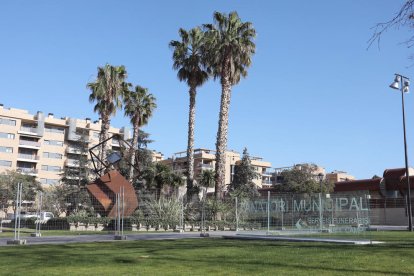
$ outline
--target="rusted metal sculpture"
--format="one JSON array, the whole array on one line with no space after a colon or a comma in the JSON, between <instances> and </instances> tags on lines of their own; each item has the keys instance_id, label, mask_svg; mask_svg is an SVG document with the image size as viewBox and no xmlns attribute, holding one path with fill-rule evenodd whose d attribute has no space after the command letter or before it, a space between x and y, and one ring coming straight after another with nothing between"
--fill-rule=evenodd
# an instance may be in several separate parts
<instances>
[{"instance_id":1,"label":"rusted metal sculpture","mask_svg":"<svg viewBox=\"0 0 414 276\"><path fill-rule=\"evenodd\" d=\"M123 177L115 168L117 163L123 158L125 151L131 149L132 147L128 142L115 136L112 136L89 150L94 168L94 171L97 176L95 180L86 186L87 189L92 199L92 203L97 213L103 216L116 217L117 195L122 195L122 200L123 204L122 208L123 212L123 216L131 216L138 206L138 200L134 189L130 182ZM107 160L102 160L92 151L114 137L118 138L120 142L120 152L114 152L108 156Z\"/></svg>"},{"instance_id":2,"label":"rusted metal sculpture","mask_svg":"<svg viewBox=\"0 0 414 276\"><path fill-rule=\"evenodd\" d=\"M124 216L130 216L135 211L138 206L138 200L136 196L135 191L131 184L116 170L111 170L93 182L87 185L87 189L92 197L92 203L97 213L105 216L112 217L116 217L116 194L122 191L124 192Z\"/></svg>"}]
</instances>

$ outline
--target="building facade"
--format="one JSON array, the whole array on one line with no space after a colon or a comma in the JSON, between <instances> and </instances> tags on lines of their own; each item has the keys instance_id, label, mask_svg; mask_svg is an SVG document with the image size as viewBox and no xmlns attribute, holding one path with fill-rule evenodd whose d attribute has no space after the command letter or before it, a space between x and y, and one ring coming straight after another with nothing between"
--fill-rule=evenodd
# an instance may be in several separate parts
<instances>
[{"instance_id":1,"label":"building facade","mask_svg":"<svg viewBox=\"0 0 414 276\"><path fill-rule=\"evenodd\" d=\"M327 173L326 176L326 180L330 183L334 183L346 181L353 180L355 180L355 177L351 175L346 172L342 171L336 171L336 170L329 173Z\"/></svg>"},{"instance_id":2,"label":"building facade","mask_svg":"<svg viewBox=\"0 0 414 276\"><path fill-rule=\"evenodd\" d=\"M63 172L66 168L76 169L79 165L79 154L88 154L87 151L82 153L77 145L82 136L89 149L99 143L99 136L101 129L101 121L92 122L89 118L83 119L70 118L66 117L62 118L56 118L50 113L46 116L40 111L35 114L30 114L28 111L14 108L6 108L0 104L0 173L10 170L16 170L22 173L35 176L44 185L55 185L59 183ZM115 128L111 127L109 130L109 135L118 134L124 140L130 139L130 131L126 128ZM120 145L118 140L114 138L108 143L113 150L119 150Z\"/></svg>"},{"instance_id":3,"label":"building facade","mask_svg":"<svg viewBox=\"0 0 414 276\"><path fill-rule=\"evenodd\" d=\"M198 148L194 150L194 176L197 181L199 181L204 170L215 170L216 158L216 153L214 150ZM264 185L271 183L270 177L271 177L269 170L271 167L271 163L266 161L259 157L250 157L252 165L259 176L259 178L252 181L260 188ZM233 179L234 171L234 167L241 162L241 156L238 152L228 150L225 154L225 184L229 185ZM187 152L185 151L175 153L171 158L160 161L172 168L174 172L185 174L187 165Z\"/></svg>"}]
</instances>

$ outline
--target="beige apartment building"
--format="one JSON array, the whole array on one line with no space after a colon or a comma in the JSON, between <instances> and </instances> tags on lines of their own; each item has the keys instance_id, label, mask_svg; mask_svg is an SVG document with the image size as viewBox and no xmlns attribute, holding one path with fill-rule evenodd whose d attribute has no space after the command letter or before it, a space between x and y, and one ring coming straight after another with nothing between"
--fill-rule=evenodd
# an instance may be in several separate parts
<instances>
[{"instance_id":1,"label":"beige apartment building","mask_svg":"<svg viewBox=\"0 0 414 276\"><path fill-rule=\"evenodd\" d=\"M327 181L331 183L343 182L344 181L355 180L355 177L351 175L346 172L342 171L336 171L336 170L329 173L327 173L326 176Z\"/></svg>"},{"instance_id":2,"label":"beige apartment building","mask_svg":"<svg viewBox=\"0 0 414 276\"><path fill-rule=\"evenodd\" d=\"M285 170L290 170L288 169L296 168L300 169L303 167L313 167L313 171L312 174L315 180L319 180L320 178L318 177L322 177L323 180L327 180L328 182L333 183L351 180L355 180L355 177L343 171L333 171L330 173L326 173L326 169L322 167L314 164L304 163L302 164L296 164L292 166L290 166L277 168L276 167L272 173L272 179L271 177L272 183L273 183L277 185L282 183L281 173Z\"/></svg>"},{"instance_id":3,"label":"beige apartment building","mask_svg":"<svg viewBox=\"0 0 414 276\"><path fill-rule=\"evenodd\" d=\"M216 152L213 150L200 148L194 150L194 178L199 181L203 171L206 170L214 170L216 161ZM253 180L256 185L261 188L263 185L271 183L271 173L268 171L271 167L271 163L263 160L262 158L256 157L251 157L251 163L260 177ZM235 165L239 164L241 160L241 154L235 151L226 151L225 156L225 184L227 185L231 183L234 173L234 169ZM171 167L176 172L185 173L187 164L187 152L185 151L175 153L171 158L160 161L163 163Z\"/></svg>"},{"instance_id":4,"label":"beige apartment building","mask_svg":"<svg viewBox=\"0 0 414 276\"><path fill-rule=\"evenodd\" d=\"M56 118L50 112L46 117L42 112L38 112L34 115L25 110L10 108L6 108L0 104L0 173L9 170L17 170L23 173L35 176L43 185L55 185L59 183L65 168L75 168L79 166L78 155L83 153L75 145L79 140L82 133L86 138L89 148L99 143L99 135L101 128L101 121L92 122L89 118L83 119L67 118ZM130 131L126 128L119 129L111 127L109 131L110 135L119 134L125 140L130 139ZM112 139L109 143L113 150L119 150L119 141Z\"/></svg>"}]
</instances>

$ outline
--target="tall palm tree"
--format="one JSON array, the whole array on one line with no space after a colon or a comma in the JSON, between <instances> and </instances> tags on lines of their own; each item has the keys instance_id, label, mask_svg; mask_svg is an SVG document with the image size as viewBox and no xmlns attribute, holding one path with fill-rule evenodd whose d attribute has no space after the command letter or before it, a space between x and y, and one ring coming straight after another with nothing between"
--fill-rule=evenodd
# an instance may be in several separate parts
<instances>
[{"instance_id":1,"label":"tall palm tree","mask_svg":"<svg viewBox=\"0 0 414 276\"><path fill-rule=\"evenodd\" d=\"M125 91L124 100L124 104L125 116L130 117L131 123L133 126L133 133L132 146L130 154L130 160L129 179L131 180L133 177L134 168L138 143L138 140L140 127L148 123L149 118L152 116L154 110L157 106L155 102L156 98L150 93L148 93L148 89L137 85L134 91L128 90Z\"/></svg>"},{"instance_id":2,"label":"tall palm tree","mask_svg":"<svg viewBox=\"0 0 414 276\"><path fill-rule=\"evenodd\" d=\"M89 102L95 102L94 111L98 113L102 121L100 137L100 142L105 141L108 137L108 133L110 126L110 119L122 105L122 98L124 90L127 73L124 66L114 66L107 64L103 67L98 67L98 72L96 80L87 84L87 88L91 90L89 97ZM106 156L106 142L102 144L99 155L102 161L105 162Z\"/></svg>"},{"instance_id":3,"label":"tall palm tree","mask_svg":"<svg viewBox=\"0 0 414 276\"><path fill-rule=\"evenodd\" d=\"M173 50L173 68L178 71L177 76L180 81L185 81L189 87L189 94L190 98L189 109L188 130L187 153L187 166L186 170L187 178L187 199L190 200L193 194L194 186L194 135L195 121L196 99L197 88L207 81L209 74L204 62L204 53L203 49L204 45L204 32L198 27L197 27L187 31L181 28L179 30L181 41L171 41L169 45Z\"/></svg>"},{"instance_id":4,"label":"tall palm tree","mask_svg":"<svg viewBox=\"0 0 414 276\"><path fill-rule=\"evenodd\" d=\"M227 146L228 120L232 86L238 84L241 78L247 76L247 69L251 63L251 58L255 51L255 44L253 40L257 34L251 22L242 22L236 11L229 14L215 12L213 16L214 20L214 24L207 24L203 25L207 32L206 37L207 56L209 65L211 68L215 79L220 79L222 89L218 128L216 146L216 165L215 198L222 198L225 182L225 153Z\"/></svg>"}]
</instances>

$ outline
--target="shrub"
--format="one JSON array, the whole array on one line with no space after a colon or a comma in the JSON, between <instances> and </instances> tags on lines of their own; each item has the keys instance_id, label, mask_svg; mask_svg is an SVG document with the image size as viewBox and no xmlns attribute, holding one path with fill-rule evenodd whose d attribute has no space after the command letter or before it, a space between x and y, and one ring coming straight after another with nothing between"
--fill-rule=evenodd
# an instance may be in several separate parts
<instances>
[{"instance_id":1,"label":"shrub","mask_svg":"<svg viewBox=\"0 0 414 276\"><path fill-rule=\"evenodd\" d=\"M48 230L69 230L69 225L68 218L53 218L49 220L46 223L41 225L41 229Z\"/></svg>"}]
</instances>

